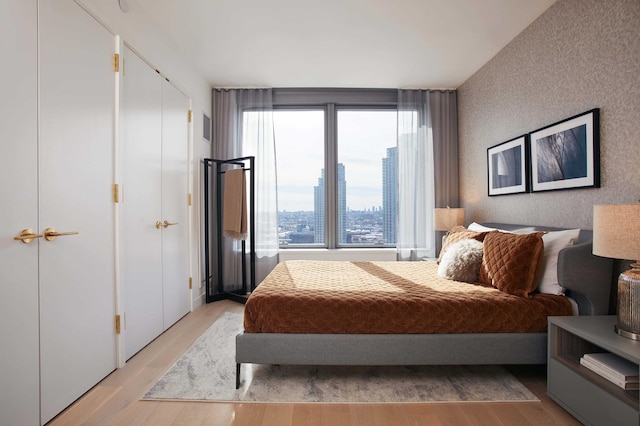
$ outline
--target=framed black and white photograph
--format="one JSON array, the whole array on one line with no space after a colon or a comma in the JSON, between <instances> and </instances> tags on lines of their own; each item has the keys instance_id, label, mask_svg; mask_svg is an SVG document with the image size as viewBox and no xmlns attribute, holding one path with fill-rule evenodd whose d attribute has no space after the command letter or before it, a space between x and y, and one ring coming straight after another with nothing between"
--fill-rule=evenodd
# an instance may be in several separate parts
<instances>
[{"instance_id":1,"label":"framed black and white photograph","mask_svg":"<svg viewBox=\"0 0 640 426\"><path fill-rule=\"evenodd\" d=\"M526 155L527 149L527 136L524 135L492 147L488 148L487 153L488 175L488 196L511 194L528 192L528 184L527 161Z\"/></svg>"},{"instance_id":2,"label":"framed black and white photograph","mask_svg":"<svg viewBox=\"0 0 640 426\"><path fill-rule=\"evenodd\" d=\"M594 109L530 133L531 171L532 192L562 189L588 187L600 187L599 128L599 109Z\"/></svg>"}]
</instances>

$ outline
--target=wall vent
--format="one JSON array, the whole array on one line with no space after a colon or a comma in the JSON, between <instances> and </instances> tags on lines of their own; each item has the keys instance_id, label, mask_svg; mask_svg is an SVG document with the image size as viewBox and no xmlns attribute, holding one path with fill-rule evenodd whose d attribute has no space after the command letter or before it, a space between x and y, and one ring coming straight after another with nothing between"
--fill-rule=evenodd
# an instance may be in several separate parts
<instances>
[{"instance_id":1,"label":"wall vent","mask_svg":"<svg viewBox=\"0 0 640 426\"><path fill-rule=\"evenodd\" d=\"M206 141L211 142L211 119L205 114L203 114L203 137Z\"/></svg>"}]
</instances>

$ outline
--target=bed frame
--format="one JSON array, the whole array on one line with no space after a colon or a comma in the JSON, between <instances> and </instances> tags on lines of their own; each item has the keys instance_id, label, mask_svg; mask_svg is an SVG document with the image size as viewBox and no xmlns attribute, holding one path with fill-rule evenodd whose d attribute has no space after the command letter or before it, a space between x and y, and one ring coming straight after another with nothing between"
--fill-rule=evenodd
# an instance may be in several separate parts
<instances>
[{"instance_id":1,"label":"bed frame","mask_svg":"<svg viewBox=\"0 0 640 426\"><path fill-rule=\"evenodd\" d=\"M236 389L240 386L241 365L245 363L295 365L468 365L545 364L547 360L547 333L489 333L467 334L300 334L278 333L243 333L236 336ZM580 315L608 315L610 289L613 273L613 260L592 255L592 231L582 230L577 244L560 251L558 259L558 273L559 283L566 288L566 294L577 302ZM527 228L542 231L556 231L560 228L494 223L483 223L484 226L508 230Z\"/></svg>"}]
</instances>

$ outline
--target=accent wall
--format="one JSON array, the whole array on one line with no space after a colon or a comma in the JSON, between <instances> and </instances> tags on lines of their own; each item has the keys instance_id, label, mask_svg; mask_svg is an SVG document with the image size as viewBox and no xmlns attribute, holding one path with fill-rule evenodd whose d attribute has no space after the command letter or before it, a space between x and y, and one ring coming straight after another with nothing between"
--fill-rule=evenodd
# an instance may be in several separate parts
<instances>
[{"instance_id":1,"label":"accent wall","mask_svg":"<svg viewBox=\"0 0 640 426\"><path fill-rule=\"evenodd\" d=\"M592 228L593 204L638 202L640 196L640 0L559 0L463 84L458 90L460 162L460 195L462 207L466 208L466 221L486 221L571 227ZM561 190L489 197L487 187L487 148L594 108L600 108L600 134L601 188Z\"/></svg>"}]
</instances>

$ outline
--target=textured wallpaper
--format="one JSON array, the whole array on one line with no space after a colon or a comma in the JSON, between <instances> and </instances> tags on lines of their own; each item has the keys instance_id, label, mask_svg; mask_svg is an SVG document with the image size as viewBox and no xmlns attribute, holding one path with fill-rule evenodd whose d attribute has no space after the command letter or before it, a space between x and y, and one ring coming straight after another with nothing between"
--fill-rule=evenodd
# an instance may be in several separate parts
<instances>
[{"instance_id":1,"label":"textured wallpaper","mask_svg":"<svg viewBox=\"0 0 640 426\"><path fill-rule=\"evenodd\" d=\"M631 203L640 199L640 0L559 0L458 89L460 160L460 197L468 221L487 221L571 227L591 228L593 205L603 203ZM486 148L594 108L600 108L601 188L577 189L488 197Z\"/></svg>"}]
</instances>

